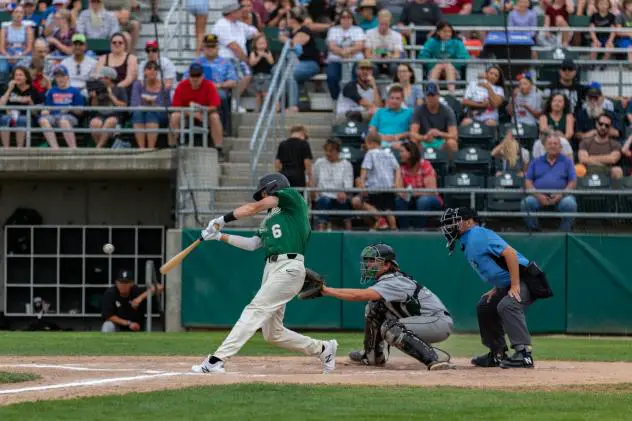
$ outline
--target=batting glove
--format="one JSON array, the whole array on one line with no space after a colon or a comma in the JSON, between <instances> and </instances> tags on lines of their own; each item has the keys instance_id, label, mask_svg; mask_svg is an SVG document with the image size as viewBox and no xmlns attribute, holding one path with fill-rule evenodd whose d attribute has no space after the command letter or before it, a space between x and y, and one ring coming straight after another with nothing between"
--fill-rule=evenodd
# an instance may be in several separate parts
<instances>
[{"instance_id":1,"label":"batting glove","mask_svg":"<svg viewBox=\"0 0 632 421\"><path fill-rule=\"evenodd\" d=\"M221 238L222 233L214 229L211 230L207 229L201 231L201 237L206 241L217 240L218 242Z\"/></svg>"},{"instance_id":2,"label":"batting glove","mask_svg":"<svg viewBox=\"0 0 632 421\"><path fill-rule=\"evenodd\" d=\"M206 230L211 231L218 231L220 230L224 227L225 223L224 218L223 216L214 219L210 221L206 229Z\"/></svg>"}]
</instances>

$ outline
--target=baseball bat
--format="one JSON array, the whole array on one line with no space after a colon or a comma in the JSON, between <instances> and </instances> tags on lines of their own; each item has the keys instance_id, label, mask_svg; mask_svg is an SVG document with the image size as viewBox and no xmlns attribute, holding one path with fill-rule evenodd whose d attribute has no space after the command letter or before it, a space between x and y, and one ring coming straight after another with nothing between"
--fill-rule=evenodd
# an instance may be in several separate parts
<instances>
[{"instance_id":1,"label":"baseball bat","mask_svg":"<svg viewBox=\"0 0 632 421\"><path fill-rule=\"evenodd\" d=\"M186 257L203 241L204 241L202 237L200 237L187 247L173 257L165 263L159 269L160 273L164 275L180 264L184 259Z\"/></svg>"}]
</instances>

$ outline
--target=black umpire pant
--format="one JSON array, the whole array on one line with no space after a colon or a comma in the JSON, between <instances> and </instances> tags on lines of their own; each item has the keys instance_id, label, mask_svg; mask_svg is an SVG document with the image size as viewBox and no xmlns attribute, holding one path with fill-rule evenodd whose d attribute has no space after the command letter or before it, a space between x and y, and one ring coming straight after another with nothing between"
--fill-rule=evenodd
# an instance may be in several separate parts
<instances>
[{"instance_id":1,"label":"black umpire pant","mask_svg":"<svg viewBox=\"0 0 632 421\"><path fill-rule=\"evenodd\" d=\"M531 345L531 338L526 324L525 311L532 302L531 295L527 286L523 280L521 272L520 293L521 302L508 295L509 288L497 288L496 292L487 303L487 296L482 296L477 306L477 315L482 343L494 353L500 353L507 349L505 338L506 333L513 348L518 345Z\"/></svg>"}]
</instances>

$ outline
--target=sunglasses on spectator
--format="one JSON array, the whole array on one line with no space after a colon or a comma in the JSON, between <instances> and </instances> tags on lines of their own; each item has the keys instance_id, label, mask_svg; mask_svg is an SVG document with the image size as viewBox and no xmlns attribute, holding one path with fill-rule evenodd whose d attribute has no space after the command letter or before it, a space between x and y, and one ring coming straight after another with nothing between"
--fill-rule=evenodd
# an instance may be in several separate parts
<instances>
[{"instance_id":1,"label":"sunglasses on spectator","mask_svg":"<svg viewBox=\"0 0 632 421\"><path fill-rule=\"evenodd\" d=\"M202 74L200 73L192 73L188 76L190 76L190 78L198 78L202 76Z\"/></svg>"},{"instance_id":2,"label":"sunglasses on spectator","mask_svg":"<svg viewBox=\"0 0 632 421\"><path fill-rule=\"evenodd\" d=\"M111 41L111 44L114 45L124 45L124 42L122 41Z\"/></svg>"},{"instance_id":3,"label":"sunglasses on spectator","mask_svg":"<svg viewBox=\"0 0 632 421\"><path fill-rule=\"evenodd\" d=\"M610 127L610 123L606 122L598 121L597 124L602 127Z\"/></svg>"},{"instance_id":4,"label":"sunglasses on spectator","mask_svg":"<svg viewBox=\"0 0 632 421\"><path fill-rule=\"evenodd\" d=\"M85 43L81 41L73 41L72 44L75 45L83 45L81 46L85 45Z\"/></svg>"}]
</instances>

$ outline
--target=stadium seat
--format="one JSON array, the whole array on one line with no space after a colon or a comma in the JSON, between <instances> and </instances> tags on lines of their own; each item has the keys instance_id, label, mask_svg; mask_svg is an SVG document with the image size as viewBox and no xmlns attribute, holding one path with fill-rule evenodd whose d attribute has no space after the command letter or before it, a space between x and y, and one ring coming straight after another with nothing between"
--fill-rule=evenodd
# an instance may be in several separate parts
<instances>
[{"instance_id":1,"label":"stadium seat","mask_svg":"<svg viewBox=\"0 0 632 421\"><path fill-rule=\"evenodd\" d=\"M283 48L283 44L279 39L279 29L272 27L265 27L263 31L268 41L269 48L273 55L278 56L281 52Z\"/></svg>"},{"instance_id":2,"label":"stadium seat","mask_svg":"<svg viewBox=\"0 0 632 421\"><path fill-rule=\"evenodd\" d=\"M459 100L452 95L446 95L442 96L440 100L442 104L449 106L454 112L456 117L457 125L460 123L462 110L461 104Z\"/></svg>"},{"instance_id":3,"label":"stadium seat","mask_svg":"<svg viewBox=\"0 0 632 421\"><path fill-rule=\"evenodd\" d=\"M461 148L475 147L486 150L491 150L494 144L496 138L495 133L495 129L477 122L474 122L470 124L459 126L458 132L459 136L458 143Z\"/></svg>"},{"instance_id":4,"label":"stadium seat","mask_svg":"<svg viewBox=\"0 0 632 421\"><path fill-rule=\"evenodd\" d=\"M340 155L341 159L346 159L352 164L354 173L354 179L360 175L360 170L361 164L365 154L364 150L360 146L354 145L343 145L341 151Z\"/></svg>"},{"instance_id":5,"label":"stadium seat","mask_svg":"<svg viewBox=\"0 0 632 421\"><path fill-rule=\"evenodd\" d=\"M626 213L632 213L632 194L628 195L622 195L618 196L619 198L619 212ZM632 190L632 176L627 176L629 177L624 177L621 181L621 188L625 190Z\"/></svg>"},{"instance_id":6,"label":"stadium seat","mask_svg":"<svg viewBox=\"0 0 632 421\"><path fill-rule=\"evenodd\" d=\"M494 15L490 16L479 14L481 15L470 14L472 15L444 15L443 18L449 23L453 26L461 26L494 27L502 27L504 24L504 19L502 15Z\"/></svg>"},{"instance_id":7,"label":"stadium seat","mask_svg":"<svg viewBox=\"0 0 632 421\"><path fill-rule=\"evenodd\" d=\"M579 194L577 197L579 211L584 212L607 212L615 210L616 201L614 200L615 196L594 194L596 195L591 195ZM607 190L611 188L611 181L609 176L604 174L593 173L577 179L577 188L581 190Z\"/></svg>"},{"instance_id":8,"label":"stadium seat","mask_svg":"<svg viewBox=\"0 0 632 421\"><path fill-rule=\"evenodd\" d=\"M523 147L530 151L533 149L533 145L539 137L539 129L537 125L528 125L520 123L515 128L513 123L509 123L501 127L500 141L503 139L507 130L512 130L514 137L520 144Z\"/></svg>"},{"instance_id":9,"label":"stadium seat","mask_svg":"<svg viewBox=\"0 0 632 421\"><path fill-rule=\"evenodd\" d=\"M363 142L363 140L368 131L368 124L364 123L359 123L352 121L349 121L332 127L332 135L341 140L343 146L349 145L360 146Z\"/></svg>"},{"instance_id":10,"label":"stadium seat","mask_svg":"<svg viewBox=\"0 0 632 421\"><path fill-rule=\"evenodd\" d=\"M106 38L107 39L99 39L89 38L87 40L88 50L90 50L97 54L97 55L106 54L110 52L110 40Z\"/></svg>"},{"instance_id":11,"label":"stadium seat","mask_svg":"<svg viewBox=\"0 0 632 421\"><path fill-rule=\"evenodd\" d=\"M456 154L453 161L455 172L465 172L474 173L486 177L491 174L491 168L492 160L490 152L476 147L467 147L459 150Z\"/></svg>"},{"instance_id":12,"label":"stadium seat","mask_svg":"<svg viewBox=\"0 0 632 421\"><path fill-rule=\"evenodd\" d=\"M445 188L460 188L464 189L479 188L485 188L485 178L476 174L465 172L461 172L449 175L445 179ZM450 207L471 206L472 193L465 192L461 193L444 193L444 199L446 207ZM478 211L484 209L485 194L477 194L475 197L475 207Z\"/></svg>"},{"instance_id":13,"label":"stadium seat","mask_svg":"<svg viewBox=\"0 0 632 421\"><path fill-rule=\"evenodd\" d=\"M444 177L448 174L449 166L449 160L447 152L442 150L438 150L433 148L422 148L422 155L423 159L429 161L435 170L437 174L438 182L439 187L443 186L443 181Z\"/></svg>"},{"instance_id":14,"label":"stadium seat","mask_svg":"<svg viewBox=\"0 0 632 421\"><path fill-rule=\"evenodd\" d=\"M491 211L520 211L520 202L524 196L523 192L524 178L510 172L508 172L495 176L489 177L487 183L488 188L515 190L515 193L508 194L498 193L489 193L487 197L487 209Z\"/></svg>"}]
</instances>

